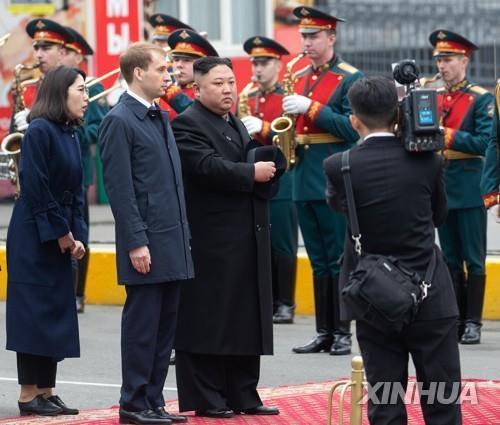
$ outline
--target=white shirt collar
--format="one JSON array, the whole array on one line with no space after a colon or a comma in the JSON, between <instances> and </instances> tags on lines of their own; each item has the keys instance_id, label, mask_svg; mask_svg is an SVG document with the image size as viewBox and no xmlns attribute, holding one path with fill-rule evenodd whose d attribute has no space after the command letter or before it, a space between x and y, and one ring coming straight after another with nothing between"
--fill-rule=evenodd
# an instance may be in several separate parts
<instances>
[{"instance_id":1,"label":"white shirt collar","mask_svg":"<svg viewBox=\"0 0 500 425\"><path fill-rule=\"evenodd\" d=\"M375 137L393 137L395 136L394 133L388 132L375 132L367 135L363 140L364 141L365 141L370 138Z\"/></svg>"},{"instance_id":2,"label":"white shirt collar","mask_svg":"<svg viewBox=\"0 0 500 425\"><path fill-rule=\"evenodd\" d=\"M145 107L149 109L151 106L155 106L143 98L135 93L129 89L126 90L127 94L128 94L135 99L145 106Z\"/></svg>"}]
</instances>

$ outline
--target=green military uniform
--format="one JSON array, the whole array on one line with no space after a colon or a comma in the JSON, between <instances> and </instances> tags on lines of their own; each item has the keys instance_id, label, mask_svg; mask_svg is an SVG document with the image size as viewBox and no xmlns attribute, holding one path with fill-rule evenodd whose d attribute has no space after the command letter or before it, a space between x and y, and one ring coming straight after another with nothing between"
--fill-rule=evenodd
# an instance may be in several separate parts
<instances>
[{"instance_id":1,"label":"green military uniform","mask_svg":"<svg viewBox=\"0 0 500 425\"><path fill-rule=\"evenodd\" d=\"M460 313L459 332L460 342L468 344L479 343L485 284L486 238L486 213L481 195L480 183L483 170L485 152L491 132L493 109L493 99L490 93L467 79L453 86L438 90L438 106L445 133L445 149L442 154L447 158L444 175L448 206L448 215L446 221L438 230L441 246L453 279ZM444 30L437 30L430 34L430 41L434 48L434 57L459 55L469 56L477 47L465 38L453 32Z\"/></svg>"},{"instance_id":2,"label":"green military uniform","mask_svg":"<svg viewBox=\"0 0 500 425\"><path fill-rule=\"evenodd\" d=\"M274 314L273 319L274 323L292 323L295 309L295 292L298 240L298 230L297 213L292 197L292 181L293 169L284 173L280 179L280 190L270 203L271 242ZM245 115L251 115L262 121L262 128L259 132L251 134L253 138L263 144L272 144L276 134L271 130L271 122L282 114L283 87L277 82L273 87L264 90L256 84L244 88L245 93L240 93L238 114L245 125ZM271 39L260 36L253 36L244 42L243 48L250 56L255 67L260 62L266 67L269 60L278 60L289 53L282 45Z\"/></svg>"},{"instance_id":3,"label":"green military uniform","mask_svg":"<svg viewBox=\"0 0 500 425\"><path fill-rule=\"evenodd\" d=\"M317 337L307 345L293 348L298 353L328 351L332 354L349 354L351 345L349 323L340 319L340 309L338 283L339 261L343 252L346 224L344 216L330 209L325 202L326 181L323 172L323 161L332 154L346 150L353 146L359 137L350 125L349 118L351 111L347 96L347 92L353 83L363 76L361 72L334 54L330 61L316 69L311 64L296 73L295 93L312 101L305 113L298 116L296 128L298 147L296 151L297 159L293 177L293 198L297 207L299 223L313 271ZM294 14L301 19L299 29L304 35L322 30L334 30L339 19L307 7L299 7L294 10ZM284 104L285 109L288 101L285 97Z\"/></svg>"},{"instance_id":4,"label":"green military uniform","mask_svg":"<svg viewBox=\"0 0 500 425\"><path fill-rule=\"evenodd\" d=\"M93 182L93 166L91 146L97 145L98 129L102 120L109 110L105 97L102 97L89 103L84 119L83 125L76 129L81 150L83 173L83 182L85 190L84 205L84 215L88 230L89 228L89 212L87 192L89 187ZM83 312L84 308L84 296L90 251L87 249L84 257L80 260L73 262L73 277L76 295L77 308L78 312ZM93 50L82 35L69 26L64 28L71 34L72 39L65 42L64 46L66 50L75 52L76 54L84 56L93 54ZM103 91L104 87L99 83L91 85L89 89L89 100ZM86 84L92 80L88 78Z\"/></svg>"},{"instance_id":5,"label":"green military uniform","mask_svg":"<svg viewBox=\"0 0 500 425\"><path fill-rule=\"evenodd\" d=\"M495 93L496 99L495 106L495 110L491 135L489 139L488 146L486 152L484 170L481 182L481 186L483 195L483 200L486 208L489 208L500 203L500 157L499 152L500 132L499 119L500 91L500 80L496 84Z\"/></svg>"}]
</instances>

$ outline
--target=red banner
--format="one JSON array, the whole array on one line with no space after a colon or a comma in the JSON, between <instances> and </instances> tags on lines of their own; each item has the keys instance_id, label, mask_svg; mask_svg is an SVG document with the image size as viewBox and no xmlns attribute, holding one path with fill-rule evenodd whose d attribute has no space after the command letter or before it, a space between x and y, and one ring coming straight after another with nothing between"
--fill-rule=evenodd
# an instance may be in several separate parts
<instances>
[{"instance_id":1,"label":"red banner","mask_svg":"<svg viewBox=\"0 0 500 425\"><path fill-rule=\"evenodd\" d=\"M128 46L132 42L137 41L142 39L143 29L143 19L142 0L94 0L93 5L94 21L93 19L95 37L94 76L101 76L119 66L119 56ZM106 87L110 87L116 79L116 75L103 82Z\"/></svg>"}]
</instances>

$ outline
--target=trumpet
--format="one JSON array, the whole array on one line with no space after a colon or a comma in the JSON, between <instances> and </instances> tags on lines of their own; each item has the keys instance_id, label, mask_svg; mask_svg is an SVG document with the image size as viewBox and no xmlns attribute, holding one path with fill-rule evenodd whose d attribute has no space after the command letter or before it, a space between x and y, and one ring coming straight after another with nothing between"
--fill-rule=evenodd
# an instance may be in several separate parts
<instances>
[{"instance_id":1,"label":"trumpet","mask_svg":"<svg viewBox=\"0 0 500 425\"><path fill-rule=\"evenodd\" d=\"M104 74L100 77L93 79L89 82L86 85L87 90L88 89L94 85L120 72L120 68L119 67L115 69Z\"/></svg>"},{"instance_id":2,"label":"trumpet","mask_svg":"<svg viewBox=\"0 0 500 425\"><path fill-rule=\"evenodd\" d=\"M7 33L1 37L0 38L0 47L4 45L7 41L11 35L10 33Z\"/></svg>"},{"instance_id":3,"label":"trumpet","mask_svg":"<svg viewBox=\"0 0 500 425\"><path fill-rule=\"evenodd\" d=\"M419 79L420 85L421 87L426 88L440 88L444 86L444 82L443 82L441 73L437 72L434 76L430 78L426 78L424 77Z\"/></svg>"}]
</instances>

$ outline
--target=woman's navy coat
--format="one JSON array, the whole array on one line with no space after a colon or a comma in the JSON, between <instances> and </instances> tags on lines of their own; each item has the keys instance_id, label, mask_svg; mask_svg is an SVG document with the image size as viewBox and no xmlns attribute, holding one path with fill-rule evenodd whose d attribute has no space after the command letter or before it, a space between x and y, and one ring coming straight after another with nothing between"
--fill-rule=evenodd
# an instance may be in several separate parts
<instances>
[{"instance_id":1,"label":"woman's navy coat","mask_svg":"<svg viewBox=\"0 0 500 425\"><path fill-rule=\"evenodd\" d=\"M7 234L7 267L8 271L7 302L7 350L46 356L58 359L80 356L77 314L75 306L70 253L61 254L57 239L71 231L75 239L87 244L85 223L82 216L83 196L81 155L78 140L72 127L39 118L32 121L22 141L21 149L20 174L21 195L15 205Z\"/></svg>"}]
</instances>

